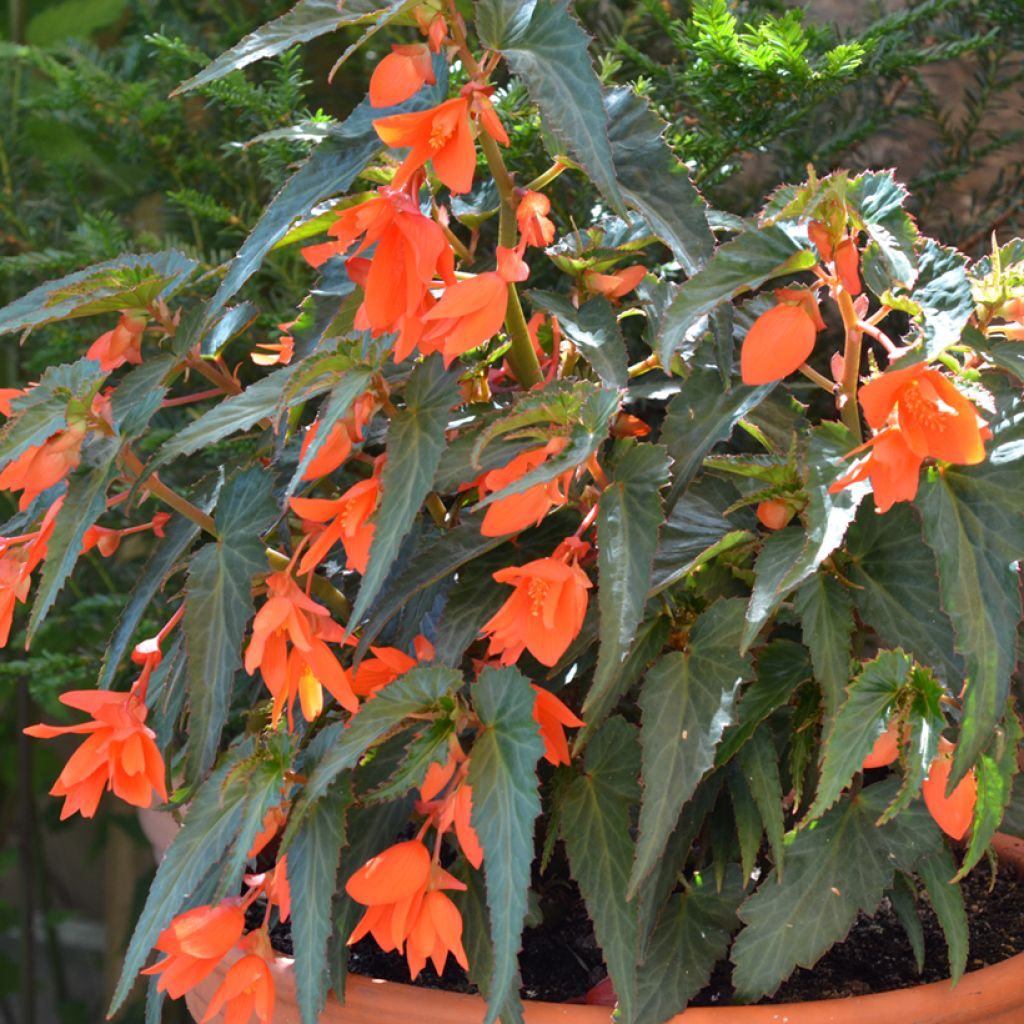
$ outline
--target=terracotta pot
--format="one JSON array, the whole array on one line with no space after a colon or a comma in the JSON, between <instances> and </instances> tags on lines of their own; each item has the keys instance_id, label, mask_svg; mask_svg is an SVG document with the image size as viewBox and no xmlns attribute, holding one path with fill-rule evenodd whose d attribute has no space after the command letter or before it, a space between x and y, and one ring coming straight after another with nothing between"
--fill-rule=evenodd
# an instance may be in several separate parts
<instances>
[{"instance_id":1,"label":"terracotta pot","mask_svg":"<svg viewBox=\"0 0 1024 1024\"><path fill-rule=\"evenodd\" d=\"M888 1024L1022 1024L1024 1020L1024 952L998 964L965 974L955 989L947 981L865 996L791 1004L692 1008L671 1020L670 1024ZM320 1020L321 1024L481 1024L485 1012L482 998L349 975L344 1008L331 996ZM525 1024L610 1024L612 1011L607 1007L530 1002L526 1003ZM276 969L277 1003L273 1024L301 1024L290 960L282 960ZM197 1021L202 1019L211 996L223 978L229 962L186 996L188 1007ZM997 835L993 845L1001 858L1024 874L1024 840ZM219 1014L212 1024L223 1022Z\"/></svg>"}]
</instances>

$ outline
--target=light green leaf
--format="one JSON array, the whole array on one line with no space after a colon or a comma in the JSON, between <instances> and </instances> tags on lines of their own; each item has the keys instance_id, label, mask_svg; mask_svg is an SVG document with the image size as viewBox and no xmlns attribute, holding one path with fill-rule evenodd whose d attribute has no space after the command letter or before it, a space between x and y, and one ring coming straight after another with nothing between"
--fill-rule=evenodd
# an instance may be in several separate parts
<instances>
[{"instance_id":1,"label":"light green leaf","mask_svg":"<svg viewBox=\"0 0 1024 1024\"><path fill-rule=\"evenodd\" d=\"M488 986L489 1004L484 1024L494 1024L503 1005L511 995L518 975L517 956L521 943L533 857L535 821L540 812L536 764L544 749L533 716L534 694L527 679L514 668L485 668L472 690L474 706L483 727L472 748L469 777L473 792L473 824L483 848L493 948L493 966Z\"/></svg>"},{"instance_id":2,"label":"light green leaf","mask_svg":"<svg viewBox=\"0 0 1024 1024\"><path fill-rule=\"evenodd\" d=\"M639 752L635 728L619 717L607 721L587 747L583 773L570 782L561 803L561 829L573 876L579 884L618 999L618 1012L624 1024L638 1023L637 1004L636 949L638 935L637 901L627 901L626 892L633 850L630 828L632 811L638 796Z\"/></svg>"},{"instance_id":3,"label":"light green leaf","mask_svg":"<svg viewBox=\"0 0 1024 1024\"><path fill-rule=\"evenodd\" d=\"M677 821L682 805L690 798L702 776L713 765L716 746L734 716L734 702L739 685L751 676L750 660L739 654L743 607L740 600L720 600L698 618L690 634L687 650L667 654L649 671L638 700L643 714L642 734L644 795L639 820L639 835L628 894L632 896L656 864Z\"/></svg>"}]
</instances>

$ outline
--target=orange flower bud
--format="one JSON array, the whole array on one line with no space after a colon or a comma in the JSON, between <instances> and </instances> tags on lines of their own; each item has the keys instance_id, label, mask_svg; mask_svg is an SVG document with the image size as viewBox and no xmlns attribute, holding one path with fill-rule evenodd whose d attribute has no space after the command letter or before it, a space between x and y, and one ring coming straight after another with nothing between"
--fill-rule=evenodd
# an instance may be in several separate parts
<instances>
[{"instance_id":1,"label":"orange flower bud","mask_svg":"<svg viewBox=\"0 0 1024 1024\"><path fill-rule=\"evenodd\" d=\"M777 499L769 499L760 502L756 508L756 515L759 521L768 529L777 530L784 528L794 516L794 510L784 502Z\"/></svg>"},{"instance_id":2,"label":"orange flower bud","mask_svg":"<svg viewBox=\"0 0 1024 1024\"><path fill-rule=\"evenodd\" d=\"M756 319L744 340L741 351L741 375L744 383L750 385L766 384L783 379L805 362L813 350L816 332L815 323L802 306L778 305L768 310Z\"/></svg>"}]
</instances>

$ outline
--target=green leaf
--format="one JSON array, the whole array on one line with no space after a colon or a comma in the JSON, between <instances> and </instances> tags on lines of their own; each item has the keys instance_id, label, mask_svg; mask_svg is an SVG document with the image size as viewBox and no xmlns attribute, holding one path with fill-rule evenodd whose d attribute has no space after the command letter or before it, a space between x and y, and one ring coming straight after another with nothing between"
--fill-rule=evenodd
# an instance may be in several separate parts
<instances>
[{"instance_id":1,"label":"green leaf","mask_svg":"<svg viewBox=\"0 0 1024 1024\"><path fill-rule=\"evenodd\" d=\"M536 764L544 749L533 716L534 694L527 679L514 668L485 668L472 690L474 706L483 727L472 748L468 781L473 790L473 825L483 846L494 961L488 988L489 998L485 1024L494 1024L518 977L517 956L521 943L534 849L534 827L541 806L537 787Z\"/></svg>"},{"instance_id":2,"label":"green leaf","mask_svg":"<svg viewBox=\"0 0 1024 1024\"><path fill-rule=\"evenodd\" d=\"M501 41L515 38L527 28L536 8L536 0L477 0L475 7L475 20L480 39L489 47L499 48Z\"/></svg>"},{"instance_id":3,"label":"green leaf","mask_svg":"<svg viewBox=\"0 0 1024 1024\"><path fill-rule=\"evenodd\" d=\"M804 529L801 525L792 525L767 536L754 566L755 580L746 612L747 623L743 639L745 649L749 647L762 627L774 613L791 589L786 586L786 580L805 549L806 537Z\"/></svg>"},{"instance_id":4,"label":"green leaf","mask_svg":"<svg viewBox=\"0 0 1024 1024\"><path fill-rule=\"evenodd\" d=\"M434 355L418 365L411 375L405 391L405 406L391 418L387 446L387 458L381 477L381 497L373 520L375 527L368 563L350 619L352 625L359 622L384 583L405 537L411 528L431 487L444 445L449 411L458 400L457 377L444 371L440 356Z\"/></svg>"},{"instance_id":5,"label":"green leaf","mask_svg":"<svg viewBox=\"0 0 1024 1024\"><path fill-rule=\"evenodd\" d=\"M637 210L650 227L668 246L686 273L692 276L711 256L715 241L707 222L707 205L689 179L686 167L677 159L663 139L666 126L629 87L620 87L605 92L604 99L616 176L628 204Z\"/></svg>"},{"instance_id":6,"label":"green leaf","mask_svg":"<svg viewBox=\"0 0 1024 1024\"><path fill-rule=\"evenodd\" d=\"M335 0L301 0L291 10L246 36L239 42L213 60L197 74L177 87L170 95L176 96L208 84L252 63L275 56L299 44L307 42L344 26L357 24L374 19L382 12L399 5L381 0L344 0L343 4Z\"/></svg>"},{"instance_id":7,"label":"green leaf","mask_svg":"<svg viewBox=\"0 0 1024 1024\"><path fill-rule=\"evenodd\" d=\"M827 731L842 700L845 688L850 678L851 636L854 628L853 601L848 590L835 578L823 572L819 572L801 587L795 598L795 607L801 621L804 642L809 649L816 679L822 690L824 701L825 724Z\"/></svg>"},{"instance_id":8,"label":"green leaf","mask_svg":"<svg viewBox=\"0 0 1024 1024\"><path fill-rule=\"evenodd\" d=\"M419 731L404 749L402 759L397 769L383 782L361 798L365 804L394 799L404 795L412 789L421 787L430 764L446 762L450 747L450 738L455 730L451 718L440 718Z\"/></svg>"},{"instance_id":9,"label":"green leaf","mask_svg":"<svg viewBox=\"0 0 1024 1024\"><path fill-rule=\"evenodd\" d=\"M130 440L140 435L160 408L168 389L163 380L178 361L171 353L147 358L142 364L131 369L120 382L111 397L114 429L122 439Z\"/></svg>"},{"instance_id":10,"label":"green leaf","mask_svg":"<svg viewBox=\"0 0 1024 1024\"><path fill-rule=\"evenodd\" d=\"M726 731L716 753L716 765L725 765L750 738L759 724L780 707L788 703L797 687L811 677L806 649L792 641L777 639L765 646L758 654L755 681L745 688L741 696L736 724Z\"/></svg>"},{"instance_id":11,"label":"green leaf","mask_svg":"<svg viewBox=\"0 0 1024 1024\"><path fill-rule=\"evenodd\" d=\"M265 256L288 231L295 219L306 215L317 203L348 190L357 176L370 162L383 146L372 126L372 120L395 113L427 109L440 103L447 96L447 64L439 58L434 63L437 85L423 89L399 107L373 109L365 99L343 123L328 127L327 135L268 205L259 221L229 265L225 276L206 311L207 323L213 320L260 266ZM331 0L320 0L320 4L328 4Z\"/></svg>"},{"instance_id":12,"label":"green leaf","mask_svg":"<svg viewBox=\"0 0 1024 1024\"><path fill-rule=\"evenodd\" d=\"M341 420L348 415L356 399L365 392L372 379L372 370L367 367L357 366L345 372L341 379L333 388L317 418L317 432L313 440L299 459L294 473L288 485L287 493L291 494L298 485L311 462L315 459L323 445L327 441L334 426Z\"/></svg>"},{"instance_id":13,"label":"green leaf","mask_svg":"<svg viewBox=\"0 0 1024 1024\"><path fill-rule=\"evenodd\" d=\"M113 441L105 439L101 443L98 464L87 472L79 472L71 477L62 507L58 513L49 542L40 580L33 596L33 604L28 626L29 640L35 635L74 568L81 551L85 532L96 522L106 509L106 491L117 474L115 461L118 449Z\"/></svg>"},{"instance_id":14,"label":"green leaf","mask_svg":"<svg viewBox=\"0 0 1024 1024\"><path fill-rule=\"evenodd\" d=\"M963 660L954 652L952 625L940 605L935 555L922 539L920 525L909 504L897 504L884 515L877 515L870 500L863 506L847 537L847 554L852 561L843 571L853 586L851 592L861 619L876 630L884 646L905 648L922 664L930 665L952 689L959 691L964 677Z\"/></svg>"},{"instance_id":15,"label":"green leaf","mask_svg":"<svg viewBox=\"0 0 1024 1024\"><path fill-rule=\"evenodd\" d=\"M908 364L923 360L930 361L951 345L959 343L962 331L975 311L970 282L966 276L967 257L955 249L943 247L929 238L919 251L919 275L912 294L914 300L921 308L920 321L921 345L914 348L912 353L901 358Z\"/></svg>"},{"instance_id":16,"label":"green leaf","mask_svg":"<svg viewBox=\"0 0 1024 1024\"><path fill-rule=\"evenodd\" d=\"M886 894L905 931L914 955L918 974L923 971L925 960L925 944L923 927L917 909L917 898L916 889L911 879L902 872L897 872L894 885Z\"/></svg>"},{"instance_id":17,"label":"green leaf","mask_svg":"<svg viewBox=\"0 0 1024 1024\"><path fill-rule=\"evenodd\" d=\"M735 698L739 685L750 676L750 660L739 654L743 607L740 600L724 600L716 603L698 618L690 634L687 650L667 654L649 671L638 699L643 716L642 734L644 795L639 820L639 835L628 893L631 897L656 864L677 821L682 805L690 798L702 776L714 763L715 749L727 725L733 720Z\"/></svg>"},{"instance_id":18,"label":"green leaf","mask_svg":"<svg viewBox=\"0 0 1024 1024\"><path fill-rule=\"evenodd\" d=\"M775 868L780 878L783 874L784 849L783 844L784 825L783 810L783 794L779 771L779 755L767 729L757 729L738 753L738 767L753 797L771 848Z\"/></svg>"},{"instance_id":19,"label":"green leaf","mask_svg":"<svg viewBox=\"0 0 1024 1024\"><path fill-rule=\"evenodd\" d=\"M325 957L328 938L333 925L331 918L331 898L336 888L340 851L345 842L345 819L352 795L348 789L339 787L339 792L331 791L318 801L295 834L287 854L287 873L291 896L290 922L295 964L295 982L301 1017L304 1024L315 1024L325 1004L327 989Z\"/></svg>"},{"instance_id":20,"label":"green leaf","mask_svg":"<svg viewBox=\"0 0 1024 1024\"><path fill-rule=\"evenodd\" d=\"M603 492L599 504L598 527L600 634L600 648L591 691L596 697L605 693L617 678L643 616L649 590L653 560L663 519L660 492L668 481L668 459L664 448L650 443L630 446L614 465L609 486ZM584 705L592 704L595 698L588 694Z\"/></svg>"},{"instance_id":21,"label":"green leaf","mask_svg":"<svg viewBox=\"0 0 1024 1024\"><path fill-rule=\"evenodd\" d=\"M609 140L607 116L602 101L602 90L588 51L588 38L563 0L537 0L528 23L522 15L500 13L506 9L490 3L481 24L482 39L487 46L502 53L540 111L543 125L554 135L559 146L578 162L615 211L625 217L625 202L615 177L613 154ZM483 34L484 27L502 32L498 37Z\"/></svg>"},{"instance_id":22,"label":"green leaf","mask_svg":"<svg viewBox=\"0 0 1024 1024\"><path fill-rule=\"evenodd\" d=\"M301 364L281 368L256 381L239 394L225 399L177 432L159 449L156 457L148 467L150 471L178 457L211 445L236 432L247 430L274 413L282 389Z\"/></svg>"},{"instance_id":23,"label":"green leaf","mask_svg":"<svg viewBox=\"0 0 1024 1024\"><path fill-rule=\"evenodd\" d=\"M168 298L186 282L197 266L197 262L174 250L142 255L126 254L39 286L0 310L0 334L34 328L58 321L133 308L142 310L159 297Z\"/></svg>"},{"instance_id":24,"label":"green leaf","mask_svg":"<svg viewBox=\"0 0 1024 1024\"><path fill-rule=\"evenodd\" d=\"M872 913L892 881L895 868L909 865L940 842L935 826L928 828L927 812L919 808L879 829L874 823L895 787L885 782L862 790L857 799L845 798L810 828L799 831L786 851L786 876L779 882L773 870L738 911L745 925L732 945L733 981L739 998L747 1002L772 993L796 966L811 967L825 951L846 935L859 912Z\"/></svg>"},{"instance_id":25,"label":"green leaf","mask_svg":"<svg viewBox=\"0 0 1024 1024\"><path fill-rule=\"evenodd\" d=\"M809 268L816 263L816 257L805 245L782 227L771 226L752 231L747 231L717 249L705 266L678 287L662 319L658 350L662 366L669 366L673 355L683 344L687 334L701 318L738 293L756 288L771 278Z\"/></svg>"},{"instance_id":26,"label":"green leaf","mask_svg":"<svg viewBox=\"0 0 1024 1024\"><path fill-rule=\"evenodd\" d=\"M639 1021L637 1001L636 951L638 934L637 901L628 901L626 891L632 858L631 817L638 795L639 751L635 727L618 717L608 720L588 746L583 771L566 789L561 805L561 830L573 876L579 884L618 999L618 1012L624 1024Z\"/></svg>"},{"instance_id":27,"label":"green leaf","mask_svg":"<svg viewBox=\"0 0 1024 1024\"><path fill-rule=\"evenodd\" d=\"M727 789L732 806L736 838L740 856L740 864L743 878L749 878L753 874L765 829L750 787L736 764L729 767L727 782Z\"/></svg>"},{"instance_id":28,"label":"green leaf","mask_svg":"<svg viewBox=\"0 0 1024 1024\"><path fill-rule=\"evenodd\" d=\"M808 821L817 818L831 806L850 783L886 726L889 714L912 666L912 659L901 650L883 652L865 665L861 673L850 684L847 698L836 716L834 727L824 746L823 763L817 794L808 814Z\"/></svg>"},{"instance_id":29,"label":"green leaf","mask_svg":"<svg viewBox=\"0 0 1024 1024\"><path fill-rule=\"evenodd\" d=\"M917 870L925 886L930 902L946 938L952 980L954 984L960 979L966 967L969 949L969 937L967 916L960 886L952 881L955 865L949 850L944 847L919 861Z\"/></svg>"},{"instance_id":30,"label":"green leaf","mask_svg":"<svg viewBox=\"0 0 1024 1024\"><path fill-rule=\"evenodd\" d=\"M124 957L122 971L111 1001L109 1016L113 1016L135 985L138 973L159 935L224 856L238 835L247 797L246 776L237 772L242 758L251 753L251 743L246 743L234 752L235 756L220 767L196 793L190 804L185 824L175 837L158 869Z\"/></svg>"},{"instance_id":31,"label":"green leaf","mask_svg":"<svg viewBox=\"0 0 1024 1024\"><path fill-rule=\"evenodd\" d=\"M865 173L854 178L846 191L846 198L852 211L858 216L873 244L871 248L877 253L890 279L911 288L917 278L917 255L915 250L918 233L913 221L903 208L908 196L907 190L895 180L892 171Z\"/></svg>"},{"instance_id":32,"label":"green leaf","mask_svg":"<svg viewBox=\"0 0 1024 1024\"><path fill-rule=\"evenodd\" d=\"M922 485L916 502L922 514L926 538L936 555L942 603L953 624L957 647L964 655L967 680L960 734L950 781L954 785L987 746L1005 708L1011 675L1017 659L1017 629L1021 616L1021 595L1017 563L1024 555L1024 474L1021 470L1024 445L1023 403L1015 397L991 425L995 438L985 463L971 467L949 466L943 473L931 472Z\"/></svg>"},{"instance_id":33,"label":"green leaf","mask_svg":"<svg viewBox=\"0 0 1024 1024\"><path fill-rule=\"evenodd\" d=\"M341 773L355 766L372 744L411 715L433 711L443 696L458 689L462 684L462 676L453 670L437 667L424 667L411 670L378 692L372 701L368 701L336 736L336 740L313 767L308 781L292 810L282 845L289 843L305 816Z\"/></svg>"},{"instance_id":34,"label":"green leaf","mask_svg":"<svg viewBox=\"0 0 1024 1024\"><path fill-rule=\"evenodd\" d=\"M612 387L625 387L628 382L628 358L618 321L610 302L602 296L593 297L577 309L565 296L543 291L530 291L529 296L533 305L558 318L559 327L567 338L581 350L602 381Z\"/></svg>"},{"instance_id":35,"label":"green leaf","mask_svg":"<svg viewBox=\"0 0 1024 1024\"><path fill-rule=\"evenodd\" d=\"M215 515L218 540L202 546L191 559L186 589L183 629L187 646L187 684L189 696L189 725L186 746L189 780L194 783L206 773L216 757L221 735L227 716L235 675L242 665L241 650L247 624L253 613L252 577L267 570L266 550L258 535L276 518L277 510L271 495L271 477L259 469L243 472L229 481L222 490Z\"/></svg>"},{"instance_id":36,"label":"green leaf","mask_svg":"<svg viewBox=\"0 0 1024 1024\"><path fill-rule=\"evenodd\" d=\"M653 934L638 975L638 1019L646 1024L661 1024L684 1010L689 1001L708 983L714 965L726 955L731 936L737 925L736 911L744 895L741 873L736 865L730 865L721 890L697 876L682 894L673 895L664 910Z\"/></svg>"},{"instance_id":37,"label":"green leaf","mask_svg":"<svg viewBox=\"0 0 1024 1024\"><path fill-rule=\"evenodd\" d=\"M668 405L660 441L667 447L673 462L672 486L668 500L670 509L700 469L704 458L716 444L729 438L737 422L769 394L773 385L753 387L734 383L729 391L723 391L718 371L706 368L696 368L683 383L679 392Z\"/></svg>"}]
</instances>

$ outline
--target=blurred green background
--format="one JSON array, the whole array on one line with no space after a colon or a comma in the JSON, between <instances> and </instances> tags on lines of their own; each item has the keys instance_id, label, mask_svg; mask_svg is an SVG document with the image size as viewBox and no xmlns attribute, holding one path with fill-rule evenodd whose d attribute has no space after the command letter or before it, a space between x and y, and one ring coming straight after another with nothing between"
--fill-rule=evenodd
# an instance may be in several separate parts
<instances>
[{"instance_id":1,"label":"blurred green background","mask_svg":"<svg viewBox=\"0 0 1024 1024\"><path fill-rule=\"evenodd\" d=\"M1002 242L1023 231L1020 192L1024 154L1024 29L1019 0L813 1L808 4L583 0L576 8L596 40L605 82L637 85L668 123L667 136L715 207L748 216L778 183L839 167L893 167L914 192L913 209L925 231L978 256L996 230ZM232 256L268 201L312 146L319 126L345 115L362 97L372 63L384 53L385 39L351 59L328 86L326 74L348 39L340 33L235 74L181 99L167 98L173 87L216 54L291 5L245 0L6 0L0 36L0 306L45 280L122 253L176 247L196 256L213 275ZM98 1022L126 939L152 871L152 858L134 816L106 800L95 822L58 826L59 802L45 796L70 748L24 741L23 725L59 715L57 694L93 686L106 636L145 554L146 540L133 537L108 561L90 552L30 653L18 628L0 659L0 819L6 825L0 859L0 1024ZM0 387L22 385L53 363L77 357L103 326L62 324L27 340L0 338ZM312 277L293 249L274 252L246 289L263 313L252 330L267 341L277 321L290 320ZM510 163L525 176L547 166L535 125L515 118L523 100L514 88L503 98L502 111L514 128ZM578 185L564 176L552 191L579 203ZM138 999L120 1019L142 1021ZM166 1007L166 1020L180 1019L181 1007ZM14 512L2 495L0 522Z\"/></svg>"}]
</instances>

